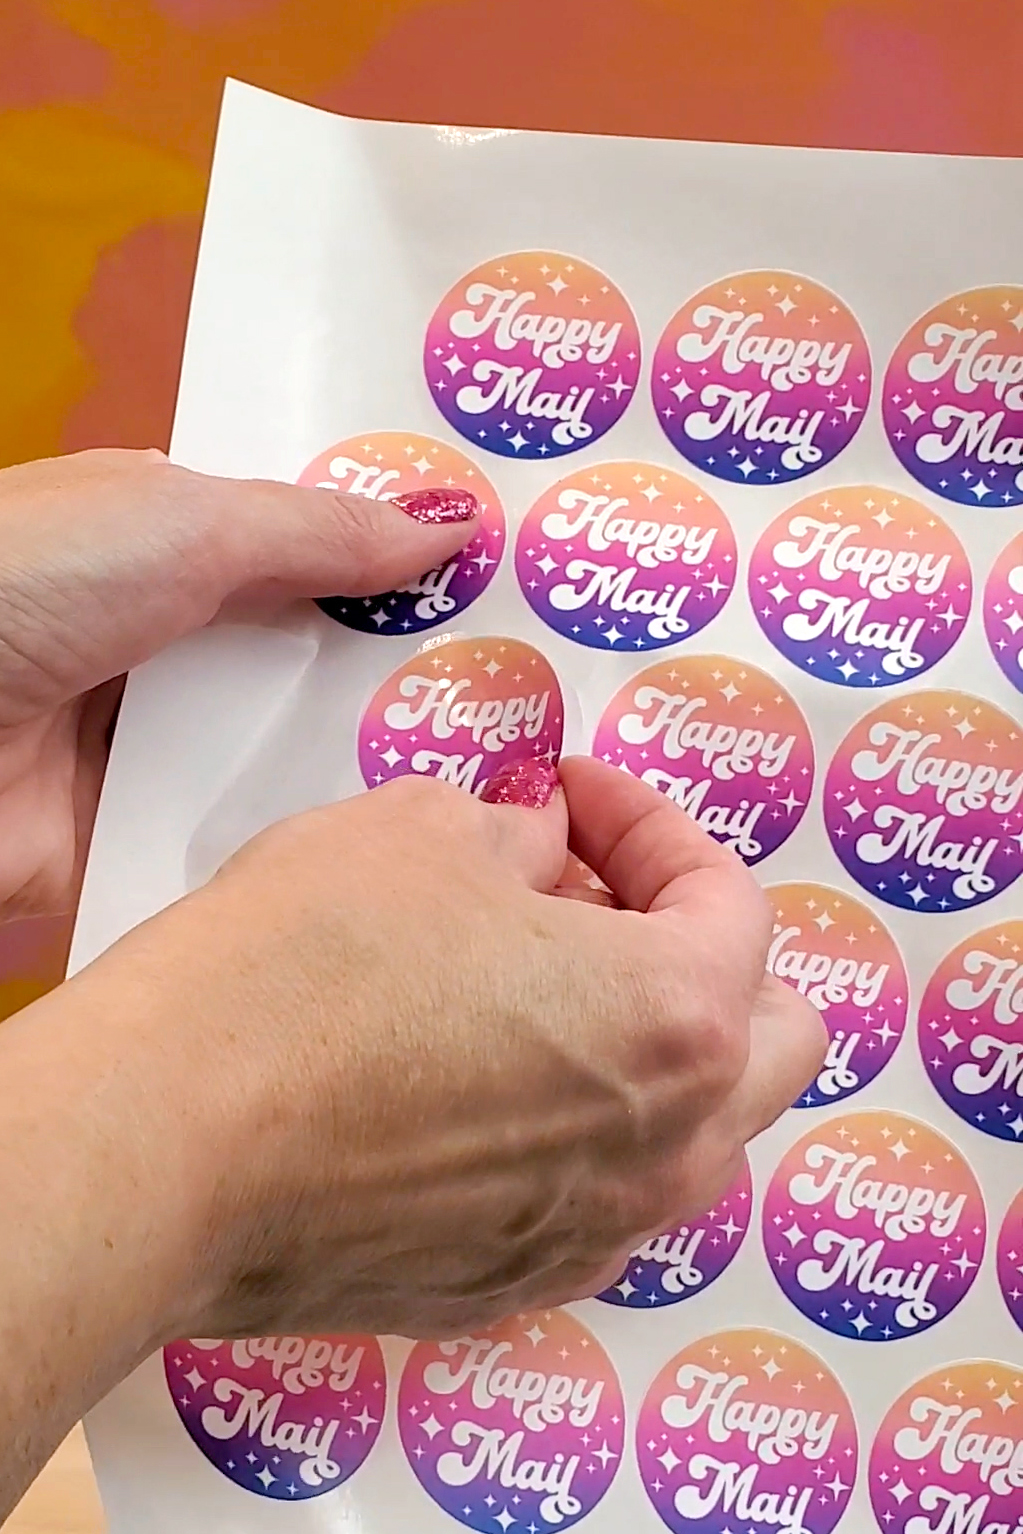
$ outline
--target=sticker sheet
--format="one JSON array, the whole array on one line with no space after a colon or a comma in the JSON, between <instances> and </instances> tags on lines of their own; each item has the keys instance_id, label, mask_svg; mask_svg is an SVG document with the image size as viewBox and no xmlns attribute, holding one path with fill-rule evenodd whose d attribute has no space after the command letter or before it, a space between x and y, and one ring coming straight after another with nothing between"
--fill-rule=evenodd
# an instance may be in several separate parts
<instances>
[{"instance_id":1,"label":"sticker sheet","mask_svg":"<svg viewBox=\"0 0 1023 1534\"><path fill-rule=\"evenodd\" d=\"M88 1428L113 1534L327 1530L364 1534L552 1534L580 1525L590 1534L1022 1534L1023 1517L1023 168L1007 162L619 140L346 121L232 83L227 92L188 338L173 455L191 468L390 496L425 486L464 485L484 506L479 533L462 555L399 592L298 606L275 625L219 624L156 659L131 679L101 811L73 958L81 967L129 927L201 883L252 833L280 817L418 772L479 792L502 761L586 751L652 784L754 867L775 909L770 969L820 1008L832 1039L826 1065L779 1125L751 1146L742 1179L703 1219L650 1240L599 1298L441 1346L363 1337L184 1339L152 1359L93 1414Z\"/></svg>"}]
</instances>

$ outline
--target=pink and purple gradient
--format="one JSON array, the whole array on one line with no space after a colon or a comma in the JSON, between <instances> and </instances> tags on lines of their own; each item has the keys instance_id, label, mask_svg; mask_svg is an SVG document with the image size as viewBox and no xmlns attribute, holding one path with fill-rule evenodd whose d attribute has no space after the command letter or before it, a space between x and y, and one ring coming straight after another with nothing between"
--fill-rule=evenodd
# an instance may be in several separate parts
<instances>
[{"instance_id":1,"label":"pink and purple gradient","mask_svg":"<svg viewBox=\"0 0 1023 1534\"><path fill-rule=\"evenodd\" d=\"M624 461L591 465L559 481L543 494L524 519L517 542L516 571L525 598L543 622L571 641L600 650L633 651L656 650L692 637L717 617L731 594L736 576L736 541L729 522L716 502L695 484L671 470L643 462Z\"/></svg>"},{"instance_id":2,"label":"pink and purple gradient","mask_svg":"<svg viewBox=\"0 0 1023 1534\"><path fill-rule=\"evenodd\" d=\"M918 1041L925 1070L945 1103L965 1122L995 1138L1017 1144L1023 1140L1023 921L1009 921L976 934L958 945L941 963L928 984L919 1012Z\"/></svg>"},{"instance_id":3,"label":"pink and purple gradient","mask_svg":"<svg viewBox=\"0 0 1023 1534\"><path fill-rule=\"evenodd\" d=\"M553 1311L518 1317L502 1326L452 1342L417 1344L404 1369L398 1396L398 1429L411 1469L431 1499L455 1520L480 1534L501 1534L533 1528L535 1534L571 1528L589 1514L609 1489L622 1462L626 1418L622 1392L613 1364L597 1339L566 1311Z\"/></svg>"},{"instance_id":4,"label":"pink and purple gradient","mask_svg":"<svg viewBox=\"0 0 1023 1534\"><path fill-rule=\"evenodd\" d=\"M273 1501L296 1502L332 1492L360 1469L377 1441L385 1412L386 1374L380 1346L373 1337L264 1337L246 1341L184 1340L164 1348L166 1380L178 1415L192 1440L216 1469L241 1488Z\"/></svg>"},{"instance_id":5,"label":"pink and purple gradient","mask_svg":"<svg viewBox=\"0 0 1023 1534\"><path fill-rule=\"evenodd\" d=\"M961 505L998 509L1023 504L1023 287L994 286L957 294L937 305L913 325L897 348L888 368L884 384L883 423L893 450L906 470L929 491Z\"/></svg>"},{"instance_id":6,"label":"pink and purple gradient","mask_svg":"<svg viewBox=\"0 0 1023 1534\"><path fill-rule=\"evenodd\" d=\"M723 1274L741 1249L750 1225L753 1202L752 1178L748 1161L744 1159L743 1175L725 1197L701 1219L673 1229L645 1243L633 1255L621 1280L598 1296L601 1301L617 1307L648 1311L672 1306L705 1291Z\"/></svg>"},{"instance_id":7,"label":"pink and purple gradient","mask_svg":"<svg viewBox=\"0 0 1023 1534\"><path fill-rule=\"evenodd\" d=\"M361 632L399 635L423 633L453 619L485 592L501 561L506 541L505 514L496 489L478 467L458 449L420 433L372 432L337 443L315 459L297 480L300 485L338 490L380 501L391 501L398 495L429 489L460 488L474 493L480 505L481 519L477 534L455 559L399 589L380 596L327 598L318 604L332 619Z\"/></svg>"},{"instance_id":8,"label":"pink and purple gradient","mask_svg":"<svg viewBox=\"0 0 1023 1534\"><path fill-rule=\"evenodd\" d=\"M883 1534L1017 1534L1023 1527L1023 1482L1020 1469L1023 1450L1023 1370L1006 1363L976 1360L943 1365L908 1388L888 1411L875 1438L869 1459L869 1492L874 1515Z\"/></svg>"},{"instance_id":9,"label":"pink and purple gradient","mask_svg":"<svg viewBox=\"0 0 1023 1534\"><path fill-rule=\"evenodd\" d=\"M997 1274L1000 1289L1011 1316L1018 1328L1023 1332L1023 1189L1016 1196L1008 1209L1000 1230L997 1252Z\"/></svg>"},{"instance_id":10,"label":"pink and purple gradient","mask_svg":"<svg viewBox=\"0 0 1023 1534\"><path fill-rule=\"evenodd\" d=\"M650 783L690 814L702 828L754 866L769 856L798 828L814 788L814 746L807 721L790 695L769 675L744 662L720 655L667 658L635 676L604 708L591 754Z\"/></svg>"},{"instance_id":11,"label":"pink and purple gradient","mask_svg":"<svg viewBox=\"0 0 1023 1534\"><path fill-rule=\"evenodd\" d=\"M771 1331L753 1328L720 1332L689 1344L664 1367L648 1391L637 1422L636 1441L641 1480L658 1515L673 1534L744 1534L747 1529L782 1528L805 1534L831 1534L844 1515L857 1477L858 1439L855 1418L844 1389L825 1363L798 1341Z\"/></svg>"},{"instance_id":12,"label":"pink and purple gradient","mask_svg":"<svg viewBox=\"0 0 1023 1534\"><path fill-rule=\"evenodd\" d=\"M987 582L984 597L984 618L986 634L995 660L1006 677L1018 691L1023 692L1023 584L1023 533L1019 533L1004 549L993 567Z\"/></svg>"},{"instance_id":13,"label":"pink and purple gradient","mask_svg":"<svg viewBox=\"0 0 1023 1534\"><path fill-rule=\"evenodd\" d=\"M829 290L807 278L779 271L754 271L731 276L706 287L687 302L671 320L657 347L652 372L653 403L663 430L679 453L700 470L733 483L766 486L796 481L828 465L847 447L862 423L870 402L872 366L864 332L850 309Z\"/></svg>"},{"instance_id":14,"label":"pink and purple gradient","mask_svg":"<svg viewBox=\"0 0 1023 1534\"><path fill-rule=\"evenodd\" d=\"M358 741L359 765L368 788L411 774L432 776L479 794L498 769L537 756L556 763L560 755L564 729L564 702L558 678L546 657L525 642L503 637L443 639L427 646L391 674L374 695L361 720Z\"/></svg>"},{"instance_id":15,"label":"pink and purple gradient","mask_svg":"<svg viewBox=\"0 0 1023 1534\"><path fill-rule=\"evenodd\" d=\"M958 1148L925 1123L888 1110L863 1110L832 1119L811 1130L786 1153L771 1180L763 1207L763 1236L769 1264L784 1294L804 1316L833 1335L866 1342L886 1342L917 1335L942 1322L967 1294L984 1259L987 1216L980 1185Z\"/></svg>"},{"instance_id":16,"label":"pink and purple gradient","mask_svg":"<svg viewBox=\"0 0 1023 1534\"><path fill-rule=\"evenodd\" d=\"M854 898L818 884L803 882L773 886L766 891L775 916L768 962L769 971L808 998L824 1017L830 1041L827 1057L817 1077L795 1104L799 1108L817 1108L842 1103L872 1084L892 1059L903 1037L909 1009L909 982L904 961L893 936L871 910Z\"/></svg>"},{"instance_id":17,"label":"pink and purple gradient","mask_svg":"<svg viewBox=\"0 0 1023 1534\"><path fill-rule=\"evenodd\" d=\"M625 296L603 273L577 258L545 251L515 252L483 263L457 282L439 305L428 328L424 352L425 375L431 395L447 422L474 446L505 457L531 460L558 457L593 445L621 419L636 391L642 363L638 323Z\"/></svg>"},{"instance_id":18,"label":"pink and purple gradient","mask_svg":"<svg viewBox=\"0 0 1023 1534\"><path fill-rule=\"evenodd\" d=\"M972 577L967 555L955 533L922 503L876 486L855 486L808 497L775 520L762 535L750 560L749 597L762 630L778 651L808 674L845 687L877 689L909 681L931 668L949 652L965 629L972 603Z\"/></svg>"},{"instance_id":19,"label":"pink and purple gradient","mask_svg":"<svg viewBox=\"0 0 1023 1534\"><path fill-rule=\"evenodd\" d=\"M836 855L849 874L870 894L900 908L925 913L959 911L979 906L1010 887L1023 871L1023 734L1016 720L983 699L952 691L924 691L892 699L858 721L838 748L827 774L824 798L825 823Z\"/></svg>"}]
</instances>

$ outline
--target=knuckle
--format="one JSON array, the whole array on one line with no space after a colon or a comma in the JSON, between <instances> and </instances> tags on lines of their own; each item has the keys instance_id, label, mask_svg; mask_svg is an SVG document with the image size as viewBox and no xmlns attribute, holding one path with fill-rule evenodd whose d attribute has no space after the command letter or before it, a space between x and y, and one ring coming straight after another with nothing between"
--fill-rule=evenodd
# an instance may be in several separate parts
<instances>
[{"instance_id":1,"label":"knuckle","mask_svg":"<svg viewBox=\"0 0 1023 1534\"><path fill-rule=\"evenodd\" d=\"M381 546L380 512L377 504L366 497L347 495L342 492L326 492L330 498L332 514L331 535L343 557L351 577L346 583L346 595L372 595L360 576L364 568L369 574L371 588L374 563Z\"/></svg>"}]
</instances>

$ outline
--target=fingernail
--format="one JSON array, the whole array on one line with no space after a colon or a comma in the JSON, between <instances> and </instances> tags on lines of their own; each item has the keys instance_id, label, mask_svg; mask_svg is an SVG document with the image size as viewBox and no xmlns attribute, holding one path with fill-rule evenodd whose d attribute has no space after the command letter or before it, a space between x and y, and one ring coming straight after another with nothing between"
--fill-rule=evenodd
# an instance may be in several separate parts
<instances>
[{"instance_id":1,"label":"fingernail","mask_svg":"<svg viewBox=\"0 0 1023 1534\"><path fill-rule=\"evenodd\" d=\"M472 492L458 488L428 488L397 495L391 503L421 524L443 525L470 521L479 514L479 502Z\"/></svg>"},{"instance_id":2,"label":"fingernail","mask_svg":"<svg viewBox=\"0 0 1023 1534\"><path fill-rule=\"evenodd\" d=\"M489 804L504 804L533 809L542 809L549 804L561 783L556 766L544 758L534 758L524 761L507 764L499 769L487 782L481 795L482 801Z\"/></svg>"}]
</instances>

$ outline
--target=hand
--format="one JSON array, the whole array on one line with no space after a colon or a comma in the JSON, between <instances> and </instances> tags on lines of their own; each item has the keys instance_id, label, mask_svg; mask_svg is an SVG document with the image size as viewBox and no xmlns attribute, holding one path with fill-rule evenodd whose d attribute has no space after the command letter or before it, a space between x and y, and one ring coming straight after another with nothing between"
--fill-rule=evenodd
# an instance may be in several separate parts
<instances>
[{"instance_id":1,"label":"hand","mask_svg":"<svg viewBox=\"0 0 1023 1534\"><path fill-rule=\"evenodd\" d=\"M126 672L234 603L264 607L303 596L376 594L393 588L450 559L474 533L473 498L455 493L450 522L422 526L408 497L391 504L275 483L211 478L173 466L160 453L99 450L0 471L0 917L63 913L74 909L107 757L110 728Z\"/></svg>"},{"instance_id":2,"label":"hand","mask_svg":"<svg viewBox=\"0 0 1023 1534\"><path fill-rule=\"evenodd\" d=\"M115 1117L142 1102L146 1165L162 1158L163 1194L151 1189L178 1263L157 1332L222 1337L339 1330L452 1336L526 1309L590 1295L617 1278L638 1242L710 1208L739 1175L744 1145L792 1102L821 1064L826 1039L818 1015L795 991L763 978L771 924L767 903L747 869L652 788L592 760L570 760L546 808L485 804L449 786L413 778L272 827L240 852L211 883L123 940L76 981L79 1012L111 1018L132 998L127 1028L102 1027L105 1055L128 1077L129 1095ZM548 896L564 866L570 822L572 848L628 908L616 910Z\"/></svg>"}]
</instances>

